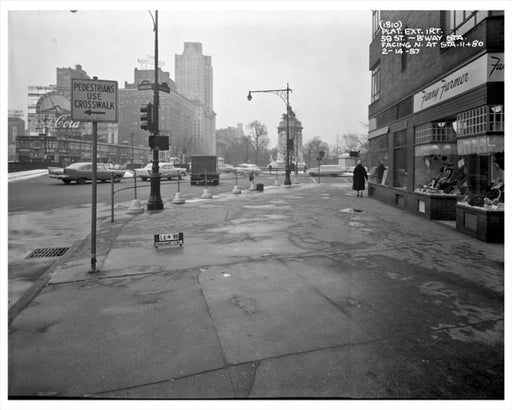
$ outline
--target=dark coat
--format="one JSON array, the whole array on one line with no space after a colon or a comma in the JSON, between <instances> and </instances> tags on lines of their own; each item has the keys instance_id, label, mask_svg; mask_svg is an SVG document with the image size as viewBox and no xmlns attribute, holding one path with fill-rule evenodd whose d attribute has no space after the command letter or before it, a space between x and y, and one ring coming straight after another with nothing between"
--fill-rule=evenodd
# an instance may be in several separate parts
<instances>
[{"instance_id":1,"label":"dark coat","mask_svg":"<svg viewBox=\"0 0 512 410\"><path fill-rule=\"evenodd\" d=\"M360 164L358 164L355 168L353 172L353 190L360 191L364 190L365 188L365 182L368 178L368 176L365 168Z\"/></svg>"}]
</instances>

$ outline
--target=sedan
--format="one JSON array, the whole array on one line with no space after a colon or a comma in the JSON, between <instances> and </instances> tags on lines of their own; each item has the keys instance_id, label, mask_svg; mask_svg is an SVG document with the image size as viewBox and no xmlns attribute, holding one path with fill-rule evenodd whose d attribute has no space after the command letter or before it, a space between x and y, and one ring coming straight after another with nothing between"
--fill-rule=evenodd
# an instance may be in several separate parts
<instances>
[{"instance_id":1,"label":"sedan","mask_svg":"<svg viewBox=\"0 0 512 410\"><path fill-rule=\"evenodd\" d=\"M166 179L171 180L172 178L183 179L187 175L187 171L185 168L175 167L173 163L159 163L159 174L161 179ZM144 168L135 169L136 175L140 177L142 181L147 181L149 178L152 171L152 163L148 163Z\"/></svg>"},{"instance_id":2,"label":"sedan","mask_svg":"<svg viewBox=\"0 0 512 410\"><path fill-rule=\"evenodd\" d=\"M235 172L238 174L244 175L248 175L252 173L254 173L254 175L258 175L261 171L261 170L258 166L254 164L244 163L245 164L240 164L236 167L235 168Z\"/></svg>"},{"instance_id":3,"label":"sedan","mask_svg":"<svg viewBox=\"0 0 512 410\"><path fill-rule=\"evenodd\" d=\"M224 173L228 173L235 172L235 168L233 165L226 163L222 164L224 165L219 166L219 171Z\"/></svg>"},{"instance_id":4,"label":"sedan","mask_svg":"<svg viewBox=\"0 0 512 410\"><path fill-rule=\"evenodd\" d=\"M64 168L48 167L48 174L50 178L60 179L62 181L66 184L70 184L73 180L78 184L82 184L88 181L92 181L92 162L76 162ZM96 179L102 182L113 179L114 182L120 182L124 175L124 171L120 170L114 170L107 168L105 164L101 163L97 163L97 168Z\"/></svg>"},{"instance_id":5,"label":"sedan","mask_svg":"<svg viewBox=\"0 0 512 410\"><path fill-rule=\"evenodd\" d=\"M311 176L341 176L343 175L345 171L341 166L337 165L333 164L335 165L321 165L318 167L313 167L308 170L308 174Z\"/></svg>"}]
</instances>

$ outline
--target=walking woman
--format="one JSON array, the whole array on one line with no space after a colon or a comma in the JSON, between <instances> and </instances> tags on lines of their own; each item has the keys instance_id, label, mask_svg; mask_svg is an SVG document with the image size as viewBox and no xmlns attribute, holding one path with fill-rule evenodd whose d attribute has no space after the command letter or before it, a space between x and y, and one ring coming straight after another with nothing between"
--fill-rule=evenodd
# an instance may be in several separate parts
<instances>
[{"instance_id":1,"label":"walking woman","mask_svg":"<svg viewBox=\"0 0 512 410\"><path fill-rule=\"evenodd\" d=\"M357 161L357 165L355 168L353 172L353 190L357 191L357 196L359 197L363 197L363 192L361 192L365 190L365 181L369 180L368 179L368 176L366 170L362 165L360 160Z\"/></svg>"}]
</instances>

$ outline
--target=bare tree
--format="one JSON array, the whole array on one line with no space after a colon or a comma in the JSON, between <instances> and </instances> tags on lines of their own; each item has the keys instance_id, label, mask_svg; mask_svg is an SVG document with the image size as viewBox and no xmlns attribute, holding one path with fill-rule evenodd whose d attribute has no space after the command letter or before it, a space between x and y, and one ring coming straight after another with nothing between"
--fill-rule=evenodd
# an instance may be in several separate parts
<instances>
[{"instance_id":1,"label":"bare tree","mask_svg":"<svg viewBox=\"0 0 512 410\"><path fill-rule=\"evenodd\" d=\"M367 147L368 139L366 135L353 133L350 133L341 135L341 149L346 152L355 151L365 151L365 147Z\"/></svg>"},{"instance_id":2,"label":"bare tree","mask_svg":"<svg viewBox=\"0 0 512 410\"><path fill-rule=\"evenodd\" d=\"M249 133L248 137L249 139L248 143L254 148L255 152L255 163L258 164L258 158L260 150L268 147L269 141L267 134L267 129L265 125L256 120L250 123L247 127Z\"/></svg>"},{"instance_id":3,"label":"bare tree","mask_svg":"<svg viewBox=\"0 0 512 410\"><path fill-rule=\"evenodd\" d=\"M307 163L310 168L312 164L312 160L316 160L318 156L320 151L324 151L325 155L328 156L329 150L329 146L326 142L322 141L319 136L315 136L303 146L304 157L307 158Z\"/></svg>"}]
</instances>

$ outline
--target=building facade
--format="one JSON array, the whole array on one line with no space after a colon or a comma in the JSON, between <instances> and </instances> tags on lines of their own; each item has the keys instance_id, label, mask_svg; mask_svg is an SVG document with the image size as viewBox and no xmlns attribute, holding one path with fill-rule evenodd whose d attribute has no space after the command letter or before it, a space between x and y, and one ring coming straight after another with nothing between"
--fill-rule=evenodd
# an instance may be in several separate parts
<instances>
[{"instance_id":1,"label":"building facade","mask_svg":"<svg viewBox=\"0 0 512 410\"><path fill-rule=\"evenodd\" d=\"M170 89L169 93L159 92L159 134L169 136L170 150L161 152L160 157L164 160L168 157L183 157L191 154L195 149L196 141L193 136L198 133L194 119L196 114L196 105L183 96L177 93L175 84L170 78L170 74L159 69L159 83L166 82ZM138 90L138 85L144 81L154 82L154 70L142 70L134 69L134 83L125 83L125 89L119 89L119 142L138 147L147 147L150 133L140 128L140 108L152 102L154 95L152 90ZM148 156L147 161L151 160Z\"/></svg>"},{"instance_id":2,"label":"building facade","mask_svg":"<svg viewBox=\"0 0 512 410\"><path fill-rule=\"evenodd\" d=\"M370 169L369 195L378 199L433 219L456 220L457 228L478 237L480 215L472 215L462 207L479 208L488 215L499 216L496 212L503 212L503 193L500 183L503 177L504 157L504 11L447 10L443 11L373 11L373 37L370 45L371 103L369 107L369 142L368 165ZM500 241L499 219L494 226L498 232L482 239ZM391 29L398 21L401 27L398 32ZM379 22L391 22L383 27Z\"/></svg>"},{"instance_id":3,"label":"building facade","mask_svg":"<svg viewBox=\"0 0 512 410\"><path fill-rule=\"evenodd\" d=\"M27 133L37 135L42 128L42 124L40 120L37 115L36 110L37 104L41 96L53 91L56 91L57 87L56 85L52 85L48 86L28 86L27 111Z\"/></svg>"},{"instance_id":4,"label":"building facade","mask_svg":"<svg viewBox=\"0 0 512 410\"><path fill-rule=\"evenodd\" d=\"M194 144L194 155L216 155L216 144L215 140L216 130L215 123L216 115L213 109L213 71L211 61L211 57L203 55L201 43L185 42L183 54L175 54L175 77L177 92L192 102L195 106L194 118L194 132L193 136Z\"/></svg>"},{"instance_id":5,"label":"building facade","mask_svg":"<svg viewBox=\"0 0 512 410\"><path fill-rule=\"evenodd\" d=\"M18 116L9 115L8 120L8 161L17 161L16 148L16 140L19 135L25 135L25 123L24 119Z\"/></svg>"}]
</instances>

